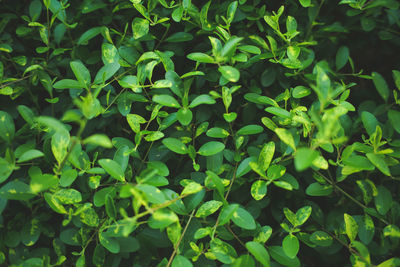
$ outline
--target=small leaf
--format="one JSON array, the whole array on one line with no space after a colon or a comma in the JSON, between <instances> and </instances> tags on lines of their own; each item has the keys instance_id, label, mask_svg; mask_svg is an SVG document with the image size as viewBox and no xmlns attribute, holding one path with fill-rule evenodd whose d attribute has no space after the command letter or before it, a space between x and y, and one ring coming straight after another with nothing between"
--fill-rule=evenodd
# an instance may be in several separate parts
<instances>
[{"instance_id":1,"label":"small leaf","mask_svg":"<svg viewBox=\"0 0 400 267\"><path fill-rule=\"evenodd\" d=\"M193 53L189 54L187 56L188 59L202 63L214 63L214 59L210 56L206 54L198 52Z\"/></svg>"},{"instance_id":2,"label":"small leaf","mask_svg":"<svg viewBox=\"0 0 400 267\"><path fill-rule=\"evenodd\" d=\"M238 227L248 230L253 230L256 228L256 224L252 215L246 210L244 208L238 207L236 211L233 213L232 220Z\"/></svg>"},{"instance_id":3,"label":"small leaf","mask_svg":"<svg viewBox=\"0 0 400 267\"><path fill-rule=\"evenodd\" d=\"M289 146L294 150L296 150L294 139L291 133L287 129L283 128L277 128L276 127L275 132L281 140L283 142Z\"/></svg>"},{"instance_id":4,"label":"small leaf","mask_svg":"<svg viewBox=\"0 0 400 267\"><path fill-rule=\"evenodd\" d=\"M31 178L30 185L32 192L37 193L44 191L50 188L54 188L58 185L59 181L57 177L53 175L49 174L37 174L39 175L35 175Z\"/></svg>"},{"instance_id":5,"label":"small leaf","mask_svg":"<svg viewBox=\"0 0 400 267\"><path fill-rule=\"evenodd\" d=\"M357 235L358 231L358 226L354 218L346 213L344 213L345 229L346 233L352 243L354 241Z\"/></svg>"},{"instance_id":6,"label":"small leaf","mask_svg":"<svg viewBox=\"0 0 400 267\"><path fill-rule=\"evenodd\" d=\"M99 34L100 34L101 30L102 27L95 27L88 30L81 35L77 43L79 45L87 45L89 40L90 40L95 37Z\"/></svg>"},{"instance_id":7,"label":"small leaf","mask_svg":"<svg viewBox=\"0 0 400 267\"><path fill-rule=\"evenodd\" d=\"M300 172L305 170L312 165L313 161L318 157L318 152L309 148L303 147L305 148L301 148L296 151L294 163L296 170Z\"/></svg>"},{"instance_id":8,"label":"small leaf","mask_svg":"<svg viewBox=\"0 0 400 267\"><path fill-rule=\"evenodd\" d=\"M386 103L388 100L390 91L388 86L385 80L382 75L376 72L373 72L371 76L372 76L373 82L377 90L380 95L384 100Z\"/></svg>"},{"instance_id":9,"label":"small leaf","mask_svg":"<svg viewBox=\"0 0 400 267\"><path fill-rule=\"evenodd\" d=\"M378 186L377 188L378 192L377 196L374 197L374 200L376 208L379 213L379 214L384 215L389 211L392 206L393 202L393 199L391 193L386 187L382 186Z\"/></svg>"},{"instance_id":10,"label":"small leaf","mask_svg":"<svg viewBox=\"0 0 400 267\"><path fill-rule=\"evenodd\" d=\"M164 40L166 41L164 42L169 42L173 43L180 42L185 42L193 40L193 35L189 33L185 32L177 32L173 34Z\"/></svg>"},{"instance_id":11,"label":"small leaf","mask_svg":"<svg viewBox=\"0 0 400 267\"><path fill-rule=\"evenodd\" d=\"M71 185L76 179L78 175L77 171L74 169L70 169L68 170L64 170L61 175L59 182L62 187L67 187Z\"/></svg>"},{"instance_id":12,"label":"small leaf","mask_svg":"<svg viewBox=\"0 0 400 267\"><path fill-rule=\"evenodd\" d=\"M5 159L0 157L0 183L1 183L7 180L8 178L12 173L14 169L14 165L10 163ZM0 213L1 215L1 211Z\"/></svg>"},{"instance_id":13,"label":"small leaf","mask_svg":"<svg viewBox=\"0 0 400 267\"><path fill-rule=\"evenodd\" d=\"M91 81L91 78L89 70L85 67L81 61L72 61L71 63L70 61L70 66L74 74L77 79L84 87L88 89L90 85Z\"/></svg>"},{"instance_id":14,"label":"small leaf","mask_svg":"<svg viewBox=\"0 0 400 267\"><path fill-rule=\"evenodd\" d=\"M388 112L388 118L390 123L396 132L400 133L400 113L399 111L390 109ZM399 74L400 76L400 73ZM400 80L400 77L399 78Z\"/></svg>"},{"instance_id":15,"label":"small leaf","mask_svg":"<svg viewBox=\"0 0 400 267\"><path fill-rule=\"evenodd\" d=\"M387 164L384 159L384 157L385 156L372 153L367 153L366 155L369 161L371 161L373 165L377 167L381 172L387 176L391 176L390 170Z\"/></svg>"},{"instance_id":16,"label":"small leaf","mask_svg":"<svg viewBox=\"0 0 400 267\"><path fill-rule=\"evenodd\" d=\"M164 138L162 141L163 144L170 150L178 154L186 154L188 153L188 149L187 146L178 139L174 138Z\"/></svg>"},{"instance_id":17,"label":"small leaf","mask_svg":"<svg viewBox=\"0 0 400 267\"><path fill-rule=\"evenodd\" d=\"M321 231L316 231L310 235L310 241L317 245L318 246L327 247L333 244L333 239L330 235L325 232Z\"/></svg>"},{"instance_id":18,"label":"small leaf","mask_svg":"<svg viewBox=\"0 0 400 267\"><path fill-rule=\"evenodd\" d=\"M214 213L221 207L223 203L220 201L215 200L211 200L202 204L198 209L195 216L198 217L206 217Z\"/></svg>"},{"instance_id":19,"label":"small leaf","mask_svg":"<svg viewBox=\"0 0 400 267\"><path fill-rule=\"evenodd\" d=\"M135 187L144 193L147 199L150 203L159 204L165 203L166 199L164 194L161 190L154 186L146 184L140 184Z\"/></svg>"},{"instance_id":20,"label":"small leaf","mask_svg":"<svg viewBox=\"0 0 400 267\"><path fill-rule=\"evenodd\" d=\"M185 257L181 255L176 255L173 261L172 262L172 267L192 267L193 265L190 260L189 260Z\"/></svg>"},{"instance_id":21,"label":"small leaf","mask_svg":"<svg viewBox=\"0 0 400 267\"><path fill-rule=\"evenodd\" d=\"M189 106L189 108L193 108L199 105L206 104L215 104L216 102L211 96L204 94L202 94L193 99Z\"/></svg>"},{"instance_id":22,"label":"small leaf","mask_svg":"<svg viewBox=\"0 0 400 267\"><path fill-rule=\"evenodd\" d=\"M310 206L305 206L301 208L296 212L296 217L297 225L295 226L300 226L304 224L308 219L310 216L312 212L312 207Z\"/></svg>"},{"instance_id":23,"label":"small leaf","mask_svg":"<svg viewBox=\"0 0 400 267\"><path fill-rule=\"evenodd\" d=\"M82 196L80 192L74 189L70 188L66 189L61 189L54 193L53 196L55 198L60 202L63 204L73 204L78 203L82 201Z\"/></svg>"},{"instance_id":24,"label":"small leaf","mask_svg":"<svg viewBox=\"0 0 400 267\"><path fill-rule=\"evenodd\" d=\"M282 245L283 250L288 257L292 259L295 258L299 250L299 242L296 236L289 234L291 235L287 235L283 240Z\"/></svg>"},{"instance_id":25,"label":"small leaf","mask_svg":"<svg viewBox=\"0 0 400 267\"><path fill-rule=\"evenodd\" d=\"M300 4L304 7L310 7L311 5L311 0L299 0Z\"/></svg>"},{"instance_id":26,"label":"small leaf","mask_svg":"<svg viewBox=\"0 0 400 267\"><path fill-rule=\"evenodd\" d=\"M298 99L301 98L308 96L311 92L312 91L308 88L304 86L297 86L293 89L292 94L293 97Z\"/></svg>"},{"instance_id":27,"label":"small leaf","mask_svg":"<svg viewBox=\"0 0 400 267\"><path fill-rule=\"evenodd\" d=\"M184 188L182 192L181 191L181 195L185 195L194 194L202 190L203 188L203 186L195 182L189 182Z\"/></svg>"},{"instance_id":28,"label":"small leaf","mask_svg":"<svg viewBox=\"0 0 400 267\"><path fill-rule=\"evenodd\" d=\"M148 34L149 30L149 21L145 19L137 17L135 17L132 22L132 28L133 38L137 40L138 39Z\"/></svg>"},{"instance_id":29,"label":"small leaf","mask_svg":"<svg viewBox=\"0 0 400 267\"><path fill-rule=\"evenodd\" d=\"M265 196L267 193L267 185L266 181L260 180L258 180L254 182L251 187L251 194L254 199L258 201L265 197Z\"/></svg>"},{"instance_id":30,"label":"small leaf","mask_svg":"<svg viewBox=\"0 0 400 267\"><path fill-rule=\"evenodd\" d=\"M222 75L224 78L231 82L236 82L239 80L240 76L240 72L235 68L231 66L222 66L218 68L218 70Z\"/></svg>"},{"instance_id":31,"label":"small leaf","mask_svg":"<svg viewBox=\"0 0 400 267\"><path fill-rule=\"evenodd\" d=\"M169 95L155 95L152 100L157 103L165 106L170 107L176 108L181 107L181 106L175 98Z\"/></svg>"},{"instance_id":32,"label":"small leaf","mask_svg":"<svg viewBox=\"0 0 400 267\"><path fill-rule=\"evenodd\" d=\"M210 156L218 153L224 150L225 146L223 143L216 141L211 141L204 144L203 144L197 152L199 155L206 156Z\"/></svg>"},{"instance_id":33,"label":"small leaf","mask_svg":"<svg viewBox=\"0 0 400 267\"><path fill-rule=\"evenodd\" d=\"M75 80L69 79L63 79L53 84L53 87L56 89L81 89L85 87L85 85Z\"/></svg>"},{"instance_id":34,"label":"small leaf","mask_svg":"<svg viewBox=\"0 0 400 267\"><path fill-rule=\"evenodd\" d=\"M19 157L17 162L19 163L29 161L37 158L45 156L43 155L45 154L41 151L34 149L33 149L25 152Z\"/></svg>"},{"instance_id":35,"label":"small leaf","mask_svg":"<svg viewBox=\"0 0 400 267\"><path fill-rule=\"evenodd\" d=\"M265 267L269 267L270 265L270 257L265 247L259 243L258 242L250 241L245 245L248 250L255 258L258 261Z\"/></svg>"},{"instance_id":36,"label":"small leaf","mask_svg":"<svg viewBox=\"0 0 400 267\"><path fill-rule=\"evenodd\" d=\"M339 70L345 66L349 59L349 48L346 46L341 46L338 50L336 56L336 69Z\"/></svg>"},{"instance_id":37,"label":"small leaf","mask_svg":"<svg viewBox=\"0 0 400 267\"><path fill-rule=\"evenodd\" d=\"M207 136L214 138L224 138L228 136L229 136L229 132L226 130L222 128L216 127L209 129L206 133Z\"/></svg>"},{"instance_id":38,"label":"small leaf","mask_svg":"<svg viewBox=\"0 0 400 267\"><path fill-rule=\"evenodd\" d=\"M263 132L263 127L258 125L247 125L239 129L236 133L238 135L248 135L257 134Z\"/></svg>"},{"instance_id":39,"label":"small leaf","mask_svg":"<svg viewBox=\"0 0 400 267\"><path fill-rule=\"evenodd\" d=\"M7 112L1 111L0 112L0 138L9 143L11 143L11 142L14 137L15 129L14 122L12 118Z\"/></svg>"},{"instance_id":40,"label":"small leaf","mask_svg":"<svg viewBox=\"0 0 400 267\"><path fill-rule=\"evenodd\" d=\"M275 151L275 143L272 141L271 141L266 144L263 147L259 155L258 160L258 164L261 170L266 171L270 165L271 162Z\"/></svg>"},{"instance_id":41,"label":"small leaf","mask_svg":"<svg viewBox=\"0 0 400 267\"><path fill-rule=\"evenodd\" d=\"M103 169L112 177L117 180L123 182L125 181L125 176L124 172L121 167L116 161L109 159L100 159L98 162Z\"/></svg>"},{"instance_id":42,"label":"small leaf","mask_svg":"<svg viewBox=\"0 0 400 267\"><path fill-rule=\"evenodd\" d=\"M12 180L14 181L9 182L2 187L0 189L0 197L5 199L16 200L28 200L36 196L35 195L32 191L30 187L26 184L22 182L17 180Z\"/></svg>"},{"instance_id":43,"label":"small leaf","mask_svg":"<svg viewBox=\"0 0 400 267\"><path fill-rule=\"evenodd\" d=\"M112 148L113 146L111 140L106 135L102 134L95 134L88 137L83 140L83 144L89 144L97 146L101 146L107 148Z\"/></svg>"},{"instance_id":44,"label":"small leaf","mask_svg":"<svg viewBox=\"0 0 400 267\"><path fill-rule=\"evenodd\" d=\"M177 117L179 121L183 126L187 126L192 121L193 115L190 109L184 108L180 108L177 113Z\"/></svg>"},{"instance_id":45,"label":"small leaf","mask_svg":"<svg viewBox=\"0 0 400 267\"><path fill-rule=\"evenodd\" d=\"M322 185L317 182L310 184L306 189L306 194L312 196L326 196L330 195L333 191L333 189L331 185Z\"/></svg>"}]
</instances>

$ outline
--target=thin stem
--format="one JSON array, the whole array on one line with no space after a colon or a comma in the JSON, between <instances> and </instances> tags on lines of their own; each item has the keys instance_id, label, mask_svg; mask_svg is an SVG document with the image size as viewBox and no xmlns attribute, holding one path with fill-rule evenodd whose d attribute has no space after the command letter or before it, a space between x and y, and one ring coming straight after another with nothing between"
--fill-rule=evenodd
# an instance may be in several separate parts
<instances>
[{"instance_id":1,"label":"thin stem","mask_svg":"<svg viewBox=\"0 0 400 267\"><path fill-rule=\"evenodd\" d=\"M195 210L195 208L190 215L190 216L186 225L175 247L173 252L170 257L168 263L166 267L170 267L175 256L182 240L193 217Z\"/></svg>"}]
</instances>

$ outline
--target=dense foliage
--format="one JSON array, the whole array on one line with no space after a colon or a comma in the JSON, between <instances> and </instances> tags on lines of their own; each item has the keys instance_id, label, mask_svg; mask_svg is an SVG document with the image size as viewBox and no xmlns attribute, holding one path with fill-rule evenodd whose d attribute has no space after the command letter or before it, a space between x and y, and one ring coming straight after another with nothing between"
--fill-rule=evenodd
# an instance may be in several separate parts
<instances>
[{"instance_id":1,"label":"dense foliage","mask_svg":"<svg viewBox=\"0 0 400 267\"><path fill-rule=\"evenodd\" d=\"M400 98L400 3L395 0L344 0L340 1L306 0L271 1L251 0L178 1L164 0L38 0L28 1L2 0L0 5L0 264L7 266L202 266L377 266L381 267L400 266L400 204Z\"/></svg>"}]
</instances>

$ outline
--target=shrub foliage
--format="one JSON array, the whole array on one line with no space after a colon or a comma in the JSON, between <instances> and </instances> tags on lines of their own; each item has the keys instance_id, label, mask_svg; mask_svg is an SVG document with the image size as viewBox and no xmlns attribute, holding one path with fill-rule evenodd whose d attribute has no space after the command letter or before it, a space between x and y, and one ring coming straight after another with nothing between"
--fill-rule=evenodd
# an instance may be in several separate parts
<instances>
[{"instance_id":1,"label":"shrub foliage","mask_svg":"<svg viewBox=\"0 0 400 267\"><path fill-rule=\"evenodd\" d=\"M0 263L9 266L231 266L399 266L400 210L399 200L400 159L400 57L400 3L395 0L349 0L335 1L313 0L268 1L252 0L179 1L163 0L46 0L20 1L2 0L0 6Z\"/></svg>"}]
</instances>

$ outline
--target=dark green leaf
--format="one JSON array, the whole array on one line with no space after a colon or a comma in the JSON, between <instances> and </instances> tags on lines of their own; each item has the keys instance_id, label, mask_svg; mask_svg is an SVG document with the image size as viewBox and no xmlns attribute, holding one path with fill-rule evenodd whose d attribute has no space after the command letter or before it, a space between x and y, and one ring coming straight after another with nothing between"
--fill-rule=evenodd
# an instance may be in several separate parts
<instances>
[{"instance_id":1,"label":"dark green leaf","mask_svg":"<svg viewBox=\"0 0 400 267\"><path fill-rule=\"evenodd\" d=\"M270 257L268 253L268 252L264 246L257 242L251 241L250 241L246 243L246 247L250 253L254 256L256 260L260 262L264 267L269 267L270 265Z\"/></svg>"}]
</instances>

